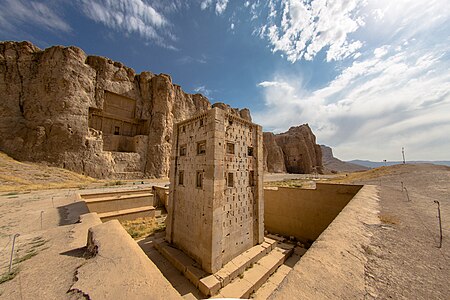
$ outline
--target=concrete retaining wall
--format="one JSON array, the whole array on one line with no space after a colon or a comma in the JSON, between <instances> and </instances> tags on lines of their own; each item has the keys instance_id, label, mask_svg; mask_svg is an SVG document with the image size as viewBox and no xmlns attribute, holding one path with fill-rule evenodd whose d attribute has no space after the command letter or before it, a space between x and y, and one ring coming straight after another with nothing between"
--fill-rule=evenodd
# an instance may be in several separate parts
<instances>
[{"instance_id":1,"label":"concrete retaining wall","mask_svg":"<svg viewBox=\"0 0 450 300\"><path fill-rule=\"evenodd\" d=\"M361 185L322 184L318 183L315 189L310 189L288 188L283 187L277 188L267 188L264 190L265 208L264 219L265 217L265 229L271 233L276 233L285 236L293 236L302 241L314 241L327 227L352 198L361 188Z\"/></svg>"},{"instance_id":2,"label":"concrete retaining wall","mask_svg":"<svg viewBox=\"0 0 450 300\"><path fill-rule=\"evenodd\" d=\"M378 226L380 222L378 218L379 200L377 186L366 186L362 188L313 244L282 282L276 291L268 299L365 299L367 295L365 280L365 265L368 261L366 250L369 245L372 234L370 230L371 226Z\"/></svg>"}]
</instances>

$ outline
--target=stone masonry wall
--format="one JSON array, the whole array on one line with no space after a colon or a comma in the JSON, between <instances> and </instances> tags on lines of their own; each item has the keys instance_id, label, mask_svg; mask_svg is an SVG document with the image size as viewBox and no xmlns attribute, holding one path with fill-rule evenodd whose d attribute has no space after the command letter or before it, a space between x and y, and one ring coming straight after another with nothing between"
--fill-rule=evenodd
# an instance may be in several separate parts
<instances>
[{"instance_id":1,"label":"stone masonry wall","mask_svg":"<svg viewBox=\"0 0 450 300\"><path fill-rule=\"evenodd\" d=\"M170 187L169 206L166 232L168 241L174 244L198 262L205 271L212 273L218 270L226 263L241 253L255 245L262 242L264 230L263 220L264 218L262 181L263 177L262 160L263 160L261 127L230 113L231 111L214 108L208 112L177 124L175 128L170 177L172 183Z\"/></svg>"}]
</instances>

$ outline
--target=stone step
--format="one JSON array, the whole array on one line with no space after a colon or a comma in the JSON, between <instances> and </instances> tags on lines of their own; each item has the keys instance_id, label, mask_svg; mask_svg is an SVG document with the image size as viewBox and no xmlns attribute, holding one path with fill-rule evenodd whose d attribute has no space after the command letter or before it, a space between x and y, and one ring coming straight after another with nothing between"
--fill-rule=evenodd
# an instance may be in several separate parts
<instances>
[{"instance_id":1,"label":"stone step","mask_svg":"<svg viewBox=\"0 0 450 300\"><path fill-rule=\"evenodd\" d=\"M286 265L282 264L276 271L275 273L271 275L265 283L252 295L251 296L252 299L263 300L268 299L270 296L278 287L290 271L291 269L293 269Z\"/></svg>"},{"instance_id":2,"label":"stone step","mask_svg":"<svg viewBox=\"0 0 450 300\"><path fill-rule=\"evenodd\" d=\"M154 197L152 193L136 193L127 195L109 196L94 198L84 200L90 212L104 213L112 211L116 211L129 209L142 207L147 206L154 206Z\"/></svg>"},{"instance_id":3,"label":"stone step","mask_svg":"<svg viewBox=\"0 0 450 300\"><path fill-rule=\"evenodd\" d=\"M117 191L107 192L97 193L93 193L81 194L79 195L82 200L93 199L94 199L113 196L117 197L118 196L130 195L146 193L152 193L153 190L150 188L144 188L146 189L127 190Z\"/></svg>"},{"instance_id":4,"label":"stone step","mask_svg":"<svg viewBox=\"0 0 450 300\"><path fill-rule=\"evenodd\" d=\"M99 213L98 215L102 221L102 222L106 222L110 220L116 219L120 221L129 220L133 220L138 218L149 217L154 218L155 216L155 207L153 206L144 206L142 207L134 208L122 210L106 212L104 213Z\"/></svg>"},{"instance_id":5,"label":"stone step","mask_svg":"<svg viewBox=\"0 0 450 300\"><path fill-rule=\"evenodd\" d=\"M282 243L283 242L287 239L282 236L275 234L270 234L270 233L265 236L267 237L277 241L278 242Z\"/></svg>"},{"instance_id":6,"label":"stone step","mask_svg":"<svg viewBox=\"0 0 450 300\"><path fill-rule=\"evenodd\" d=\"M284 249L277 247L272 251L263 257L230 283L221 289L213 298L249 298L251 294L258 290L276 270L280 267L293 251L293 245L291 249Z\"/></svg>"},{"instance_id":7,"label":"stone step","mask_svg":"<svg viewBox=\"0 0 450 300\"><path fill-rule=\"evenodd\" d=\"M275 240L265 237L263 243L253 247L239 255L226 264L217 272L200 280L198 287L201 292L208 296L215 295L219 289L224 287L230 283L234 279L244 273L244 271L270 252L276 247L277 243Z\"/></svg>"},{"instance_id":8,"label":"stone step","mask_svg":"<svg viewBox=\"0 0 450 300\"><path fill-rule=\"evenodd\" d=\"M307 251L307 249L300 247L295 247L294 252L284 263L284 264L280 266L256 292L252 295L252 299L260 300L264 300L269 298L271 294L275 291L293 267Z\"/></svg>"},{"instance_id":9,"label":"stone step","mask_svg":"<svg viewBox=\"0 0 450 300\"><path fill-rule=\"evenodd\" d=\"M166 242L155 244L155 248L182 273L183 273L188 280L206 296L210 296L216 294L219 289L225 286L241 274L248 268L268 253L274 249L277 243L276 241L265 237L263 244L255 246L241 254L228 263L220 270L214 274L209 275L201 269L201 267L192 259L180 250L173 247Z\"/></svg>"}]
</instances>

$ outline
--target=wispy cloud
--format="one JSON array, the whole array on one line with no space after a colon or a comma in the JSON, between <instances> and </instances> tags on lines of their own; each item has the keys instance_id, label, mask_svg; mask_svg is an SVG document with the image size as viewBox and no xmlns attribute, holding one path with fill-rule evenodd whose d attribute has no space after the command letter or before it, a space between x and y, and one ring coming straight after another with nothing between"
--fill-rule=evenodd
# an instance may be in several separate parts
<instances>
[{"instance_id":1,"label":"wispy cloud","mask_svg":"<svg viewBox=\"0 0 450 300\"><path fill-rule=\"evenodd\" d=\"M204 10L210 7L214 7L214 9L216 14L219 15L223 14L227 7L229 0L215 0L213 4L213 0L203 0L200 2L200 6L201 10Z\"/></svg>"},{"instance_id":2,"label":"wispy cloud","mask_svg":"<svg viewBox=\"0 0 450 300\"><path fill-rule=\"evenodd\" d=\"M358 35L364 45L352 57L348 64L344 65L335 78L317 90L308 89L301 76L288 75L281 70L265 81L258 84L262 91L266 108L254 114L254 119L262 124L266 130L283 131L293 125L308 122L312 127L320 142L333 146L338 157L345 159L360 158L399 160L401 147L406 147L411 159L449 159L450 147L450 140L447 133L450 128L450 64L448 35L449 31L450 11L446 2L442 0L426 1L368 1L365 9L358 13L366 16L366 25Z\"/></svg>"},{"instance_id":3,"label":"wispy cloud","mask_svg":"<svg viewBox=\"0 0 450 300\"><path fill-rule=\"evenodd\" d=\"M358 30L364 23L363 18L356 14L364 5L367 1L359 0L337 1L324 0L320 1L276 0L271 0L258 12L259 0L250 5L253 20L262 14L262 9L267 9L266 18L256 32L262 38L267 39L273 52L279 52L287 57L288 61L295 62L302 59L311 60L324 48L327 53L326 60L331 61L344 59L356 53L364 44L360 41L349 37L350 34Z\"/></svg>"},{"instance_id":4,"label":"wispy cloud","mask_svg":"<svg viewBox=\"0 0 450 300\"><path fill-rule=\"evenodd\" d=\"M178 59L177 60L178 63L183 64L198 63L203 64L207 63L207 60L205 55L201 55L201 57L197 58L191 57L193 56L185 55Z\"/></svg>"},{"instance_id":5,"label":"wispy cloud","mask_svg":"<svg viewBox=\"0 0 450 300\"><path fill-rule=\"evenodd\" d=\"M171 31L172 25L164 15L156 10L153 6L141 0L118 0L114 1L104 0L81 0L82 5L82 9L86 16L95 21L103 24L117 31L122 31L128 34L139 34L141 37L154 42L160 46L170 49L177 49L170 43L176 40L175 36Z\"/></svg>"},{"instance_id":6,"label":"wispy cloud","mask_svg":"<svg viewBox=\"0 0 450 300\"><path fill-rule=\"evenodd\" d=\"M199 86L195 88L194 87L194 91L197 93L203 94L205 96L212 99L214 98L211 98L211 95L213 91L207 88L205 87L207 86L201 85L203 86Z\"/></svg>"},{"instance_id":7,"label":"wispy cloud","mask_svg":"<svg viewBox=\"0 0 450 300\"><path fill-rule=\"evenodd\" d=\"M178 12L189 8L191 4L187 1L181 0L152 0L150 3L155 10L168 14Z\"/></svg>"},{"instance_id":8,"label":"wispy cloud","mask_svg":"<svg viewBox=\"0 0 450 300\"><path fill-rule=\"evenodd\" d=\"M375 159L397 159L398 151L402 146L408 147L410 153L418 159L436 158L447 159L450 152L450 142L447 132L450 128L450 75L448 71L450 65L444 58L446 45L441 44L432 53L415 48L414 57L407 53L410 49L398 52L392 52L381 58L374 54L366 59L354 63L323 88L312 92L305 90L301 83L301 78L277 76L271 81L262 82L258 85L264 89L266 109L255 114L255 120L263 125L267 130L283 131L293 125L308 122L313 128L319 141L335 147L338 154L344 159L371 157ZM380 156L374 158L374 152L378 152Z\"/></svg>"},{"instance_id":9,"label":"wispy cloud","mask_svg":"<svg viewBox=\"0 0 450 300\"><path fill-rule=\"evenodd\" d=\"M70 25L66 22L64 20L62 12L58 10L58 7L44 1L34 1L12 0L2 0L0 3L1 8L0 13L0 32L12 34L19 33L19 26L24 24L39 27L45 30L63 32L70 32L72 29Z\"/></svg>"}]
</instances>

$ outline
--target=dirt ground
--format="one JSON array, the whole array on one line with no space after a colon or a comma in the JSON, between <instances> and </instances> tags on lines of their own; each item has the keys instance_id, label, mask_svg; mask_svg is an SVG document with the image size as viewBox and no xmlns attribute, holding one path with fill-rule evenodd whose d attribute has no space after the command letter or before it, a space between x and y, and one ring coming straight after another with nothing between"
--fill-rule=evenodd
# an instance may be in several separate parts
<instances>
[{"instance_id":1,"label":"dirt ground","mask_svg":"<svg viewBox=\"0 0 450 300\"><path fill-rule=\"evenodd\" d=\"M347 182L366 183L380 185L380 219L384 225L372 228L372 242L366 251L369 261L366 267L366 277L367 299L449 299L450 291L450 168L431 165L401 165L386 168L376 174L372 172L366 177L361 173L356 176L346 176ZM147 188L153 183L147 180L142 186L130 181L125 185L109 187L95 183L80 190L76 188L47 190L10 192L0 192L0 275L7 271L11 249L11 236L16 233L21 233L17 240L14 267L20 267L14 279L0 284L0 299L81 299L82 295L68 292L74 278L75 271L85 260L82 249L74 251L70 245L70 232L78 216L74 214L68 214L67 206L74 206L75 194L80 191L84 192L101 191L108 189L132 189ZM439 231L437 215L437 205L434 200L440 201L444 237L442 247L438 249L439 241ZM278 174L270 178L277 180L291 176ZM402 190L401 181L408 191ZM157 181L158 186L166 182Z\"/></svg>"},{"instance_id":2,"label":"dirt ground","mask_svg":"<svg viewBox=\"0 0 450 300\"><path fill-rule=\"evenodd\" d=\"M164 185L157 181L137 185L131 184L117 186L107 186L95 184L89 188L77 189L59 189L17 192L0 192L0 277L8 272L13 234L20 233L16 240L14 259L13 269L18 268L18 272L14 279L0 284L0 299L85 299L82 295L68 292L73 282L76 269L85 262L84 249L75 250L70 244L72 240L70 232L74 227L79 215L86 212L83 207L77 208L75 193L101 192L109 190L136 189L148 188L152 185Z\"/></svg>"},{"instance_id":3,"label":"dirt ground","mask_svg":"<svg viewBox=\"0 0 450 300\"><path fill-rule=\"evenodd\" d=\"M424 165L399 165L386 168L390 171L380 177L367 180L356 180L357 182L381 185L380 196L380 204L381 210L379 216L384 226L373 228L373 235L371 244L366 251L369 261L366 267L366 279L367 299L450 299L450 167L422 164ZM437 204L433 201L440 201L443 236L442 247L439 249L440 240ZM402 192L402 181L404 188Z\"/></svg>"}]
</instances>

